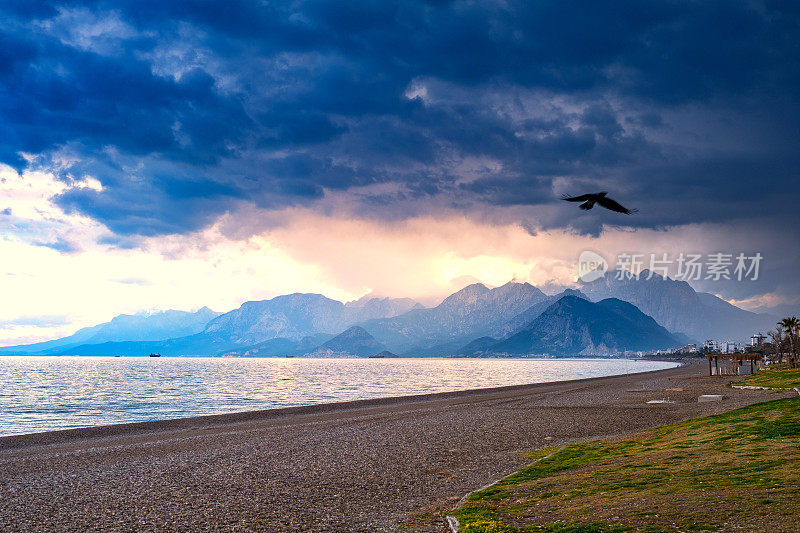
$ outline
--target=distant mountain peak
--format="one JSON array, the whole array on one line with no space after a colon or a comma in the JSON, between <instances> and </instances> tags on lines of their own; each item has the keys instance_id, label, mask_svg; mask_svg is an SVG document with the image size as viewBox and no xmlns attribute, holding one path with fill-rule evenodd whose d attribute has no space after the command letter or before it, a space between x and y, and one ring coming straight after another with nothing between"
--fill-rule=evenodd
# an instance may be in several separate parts
<instances>
[{"instance_id":1,"label":"distant mountain peak","mask_svg":"<svg viewBox=\"0 0 800 533\"><path fill-rule=\"evenodd\" d=\"M634 309L639 309L629 302L620 299L615 297L610 297L599 301L598 304L620 307L624 307Z\"/></svg>"},{"instance_id":2,"label":"distant mountain peak","mask_svg":"<svg viewBox=\"0 0 800 533\"><path fill-rule=\"evenodd\" d=\"M319 301L328 301L341 303L326 296L318 293L304 293L297 292L284 295L279 295L272 298L272 301L287 301L292 302Z\"/></svg>"},{"instance_id":3,"label":"distant mountain peak","mask_svg":"<svg viewBox=\"0 0 800 533\"><path fill-rule=\"evenodd\" d=\"M557 299L545 312L551 312L554 310L567 307L572 308L587 308L593 305L590 301L573 294L567 294Z\"/></svg>"},{"instance_id":4,"label":"distant mountain peak","mask_svg":"<svg viewBox=\"0 0 800 533\"><path fill-rule=\"evenodd\" d=\"M513 279L496 288L501 288L509 286L513 287L514 286L520 286L535 287L526 281L522 282L521 282L515 279Z\"/></svg>"},{"instance_id":5,"label":"distant mountain peak","mask_svg":"<svg viewBox=\"0 0 800 533\"><path fill-rule=\"evenodd\" d=\"M418 302L410 298L396 298L384 296L376 296L370 293L356 300L349 301L344 304L346 308L360 308L380 306L389 307L387 306L392 306L406 310L421 306Z\"/></svg>"},{"instance_id":6,"label":"distant mountain peak","mask_svg":"<svg viewBox=\"0 0 800 533\"><path fill-rule=\"evenodd\" d=\"M373 356L381 352L386 350L386 347L378 341L362 327L358 326L353 326L319 346L311 355L329 356L338 355Z\"/></svg>"},{"instance_id":7,"label":"distant mountain peak","mask_svg":"<svg viewBox=\"0 0 800 533\"><path fill-rule=\"evenodd\" d=\"M493 330L492 335L498 338L505 338L514 334L521 330L548 308L549 306L563 298L569 296L584 299L588 299L582 292L574 289L565 289L561 293L551 296L547 296L539 291L532 300L532 304L510 319Z\"/></svg>"},{"instance_id":8,"label":"distant mountain peak","mask_svg":"<svg viewBox=\"0 0 800 533\"><path fill-rule=\"evenodd\" d=\"M346 330L335 337L335 339L374 339L363 327L355 325L350 327Z\"/></svg>"},{"instance_id":9,"label":"distant mountain peak","mask_svg":"<svg viewBox=\"0 0 800 533\"><path fill-rule=\"evenodd\" d=\"M460 294L469 294L476 293L480 294L488 292L492 290L483 283L475 283L468 285L463 288L452 295L453 296Z\"/></svg>"},{"instance_id":10,"label":"distant mountain peak","mask_svg":"<svg viewBox=\"0 0 800 533\"><path fill-rule=\"evenodd\" d=\"M478 304L483 298L528 298L532 296L540 296L544 299L545 295L538 289L529 283L520 283L511 281L503 285L491 289L481 283L475 283L467 286L448 297L441 303L439 307L445 308L453 306L463 307Z\"/></svg>"},{"instance_id":11,"label":"distant mountain peak","mask_svg":"<svg viewBox=\"0 0 800 533\"><path fill-rule=\"evenodd\" d=\"M475 283L469 285L447 297L438 307L448 307L456 305L471 304L476 302L479 298L481 296L492 291L487 286L481 283Z\"/></svg>"},{"instance_id":12,"label":"distant mountain peak","mask_svg":"<svg viewBox=\"0 0 800 533\"><path fill-rule=\"evenodd\" d=\"M355 300L345 302L345 306L352 307L362 307L372 302L376 302L392 300L392 298L384 296L380 296L373 293L369 293Z\"/></svg>"},{"instance_id":13,"label":"distant mountain peak","mask_svg":"<svg viewBox=\"0 0 800 533\"><path fill-rule=\"evenodd\" d=\"M567 288L560 293L557 296L561 297L570 295L571 296L576 296L582 298L587 299L586 295L581 291L577 289Z\"/></svg>"}]
</instances>

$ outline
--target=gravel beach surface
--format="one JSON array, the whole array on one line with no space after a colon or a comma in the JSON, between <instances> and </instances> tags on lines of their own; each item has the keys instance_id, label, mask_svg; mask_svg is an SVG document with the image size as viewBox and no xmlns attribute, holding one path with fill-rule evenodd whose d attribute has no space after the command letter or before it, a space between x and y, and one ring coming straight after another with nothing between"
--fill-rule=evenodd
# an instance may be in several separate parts
<instances>
[{"instance_id":1,"label":"gravel beach surface","mask_svg":"<svg viewBox=\"0 0 800 533\"><path fill-rule=\"evenodd\" d=\"M122 425L0 438L0 529L11 531L366 531L446 531L438 516L463 495L527 464L521 453L537 447L632 433L639 430L794 394L729 388L730 377L708 378L704 360L673 369L625 376L293 408L157 422ZM701 394L722 394L722 401L697 402ZM666 400L670 403L647 404L651 400Z\"/></svg>"}]
</instances>

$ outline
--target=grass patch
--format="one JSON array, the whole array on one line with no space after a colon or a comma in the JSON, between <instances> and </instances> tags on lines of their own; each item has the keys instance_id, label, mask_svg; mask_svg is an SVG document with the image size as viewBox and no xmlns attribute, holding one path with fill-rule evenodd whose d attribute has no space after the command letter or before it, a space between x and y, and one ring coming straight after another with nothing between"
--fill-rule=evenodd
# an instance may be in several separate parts
<instances>
[{"instance_id":1,"label":"grass patch","mask_svg":"<svg viewBox=\"0 0 800 533\"><path fill-rule=\"evenodd\" d=\"M526 458L535 461L540 459L558 450L560 448L557 446L551 446L540 449L530 451L522 455Z\"/></svg>"},{"instance_id":2,"label":"grass patch","mask_svg":"<svg viewBox=\"0 0 800 533\"><path fill-rule=\"evenodd\" d=\"M787 398L754 405L717 415L657 428L623 441L602 441L541 450L530 457L539 458L536 462L488 488L473 494L465 506L454 513L466 532L621 532L714 531L721 528L749 530L791 530L800 520L800 398Z\"/></svg>"},{"instance_id":3,"label":"grass patch","mask_svg":"<svg viewBox=\"0 0 800 533\"><path fill-rule=\"evenodd\" d=\"M737 385L742 385L775 388L800 388L800 369L792 369L776 367L777 368L770 367L748 377L741 381L736 382Z\"/></svg>"},{"instance_id":4,"label":"grass patch","mask_svg":"<svg viewBox=\"0 0 800 533\"><path fill-rule=\"evenodd\" d=\"M630 528L620 525L600 523L586 523L574 522L554 523L542 525L531 525L519 527L508 524L498 520L486 519L482 519L466 524L460 529L461 533L531 533L535 532L550 533L624 533L630 531Z\"/></svg>"}]
</instances>

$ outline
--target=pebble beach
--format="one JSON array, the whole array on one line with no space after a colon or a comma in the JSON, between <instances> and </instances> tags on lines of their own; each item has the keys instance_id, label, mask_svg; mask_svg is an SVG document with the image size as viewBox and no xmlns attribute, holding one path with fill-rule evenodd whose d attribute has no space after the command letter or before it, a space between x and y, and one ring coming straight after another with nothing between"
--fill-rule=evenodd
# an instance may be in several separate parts
<instances>
[{"instance_id":1,"label":"pebble beach","mask_svg":"<svg viewBox=\"0 0 800 533\"><path fill-rule=\"evenodd\" d=\"M448 531L440 515L464 495L525 465L524 452L544 446L629 434L640 430L785 396L791 393L729 388L730 377L707 377L706 363L695 361L677 368L630 375L399 398L391 398L72 430L0 438L0 530L11 531ZM722 395L719 401L698 402L700 395Z\"/></svg>"}]
</instances>

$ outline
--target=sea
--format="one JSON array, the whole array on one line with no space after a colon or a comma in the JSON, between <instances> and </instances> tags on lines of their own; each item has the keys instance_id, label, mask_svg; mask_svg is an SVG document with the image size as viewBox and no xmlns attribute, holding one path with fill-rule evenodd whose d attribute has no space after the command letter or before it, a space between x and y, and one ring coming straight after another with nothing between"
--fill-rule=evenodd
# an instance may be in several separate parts
<instances>
[{"instance_id":1,"label":"sea","mask_svg":"<svg viewBox=\"0 0 800 533\"><path fill-rule=\"evenodd\" d=\"M626 374L675 367L675 363L656 361L616 359L571 359L405 358L365 359L166 357L88 357L0 356L0 436L114 424L168 419L364 399L401 396Z\"/></svg>"}]
</instances>

